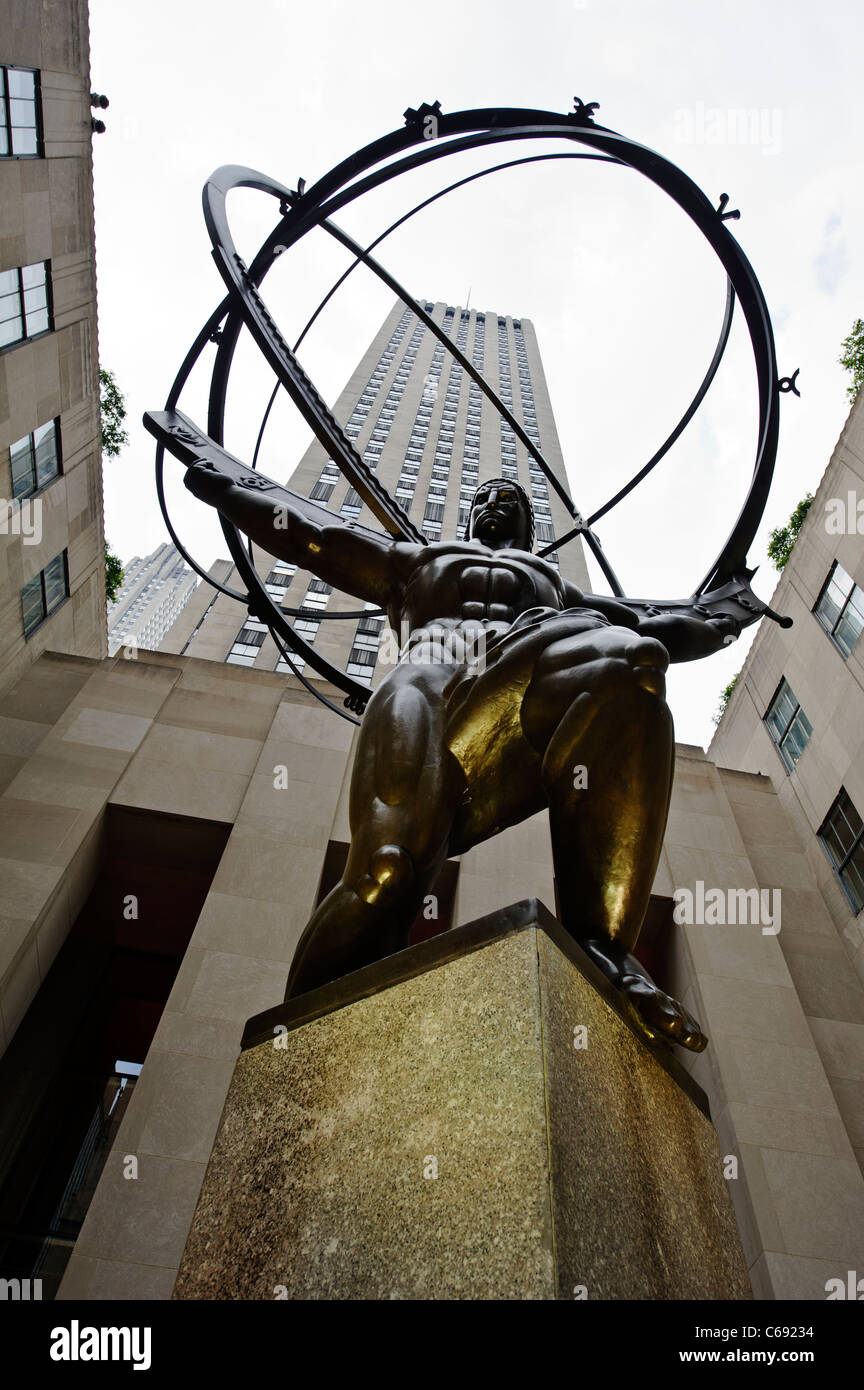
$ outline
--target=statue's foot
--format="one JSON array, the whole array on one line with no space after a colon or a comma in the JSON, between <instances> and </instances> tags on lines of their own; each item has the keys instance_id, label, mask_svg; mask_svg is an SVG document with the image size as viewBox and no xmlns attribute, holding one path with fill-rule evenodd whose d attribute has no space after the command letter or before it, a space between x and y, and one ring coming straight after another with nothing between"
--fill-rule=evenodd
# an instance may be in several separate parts
<instances>
[{"instance_id":1,"label":"statue's foot","mask_svg":"<svg viewBox=\"0 0 864 1390\"><path fill-rule=\"evenodd\" d=\"M708 1039L696 1021L679 1002L659 988L636 958L610 941L595 939L580 939L578 943L621 994L641 1032L652 1041L658 1038L669 1043L676 1043L695 1052L701 1052L707 1047Z\"/></svg>"}]
</instances>

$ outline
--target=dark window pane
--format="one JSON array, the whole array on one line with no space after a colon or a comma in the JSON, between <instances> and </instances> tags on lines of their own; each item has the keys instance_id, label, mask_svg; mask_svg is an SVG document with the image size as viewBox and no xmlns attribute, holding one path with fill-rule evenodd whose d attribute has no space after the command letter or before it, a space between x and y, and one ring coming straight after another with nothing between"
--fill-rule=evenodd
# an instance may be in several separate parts
<instances>
[{"instance_id":1,"label":"dark window pane","mask_svg":"<svg viewBox=\"0 0 864 1390\"><path fill-rule=\"evenodd\" d=\"M796 703L786 682L783 681L766 716L769 729L776 742L780 742L784 735L795 712Z\"/></svg>"},{"instance_id":2,"label":"dark window pane","mask_svg":"<svg viewBox=\"0 0 864 1390\"><path fill-rule=\"evenodd\" d=\"M65 554L62 554L50 562L44 571L46 607L49 614L55 610L67 595Z\"/></svg>"},{"instance_id":3,"label":"dark window pane","mask_svg":"<svg viewBox=\"0 0 864 1390\"><path fill-rule=\"evenodd\" d=\"M36 489L36 482L31 435L11 445L10 457L13 497L24 497Z\"/></svg>"},{"instance_id":4,"label":"dark window pane","mask_svg":"<svg viewBox=\"0 0 864 1390\"><path fill-rule=\"evenodd\" d=\"M236 642L246 645L259 647L263 645L266 633L244 627L237 635Z\"/></svg>"},{"instance_id":5,"label":"dark window pane","mask_svg":"<svg viewBox=\"0 0 864 1390\"><path fill-rule=\"evenodd\" d=\"M855 586L842 616L837 626L835 636L838 643L847 656L851 653L864 626L864 592Z\"/></svg>"},{"instance_id":6,"label":"dark window pane","mask_svg":"<svg viewBox=\"0 0 864 1390\"><path fill-rule=\"evenodd\" d=\"M864 844L859 842L842 874L843 880L854 902L856 911L860 911L864 905Z\"/></svg>"},{"instance_id":7,"label":"dark window pane","mask_svg":"<svg viewBox=\"0 0 864 1390\"><path fill-rule=\"evenodd\" d=\"M56 425L53 421L46 425L41 427L34 432L33 439L35 447L35 460L37 484L40 488L59 474L59 456Z\"/></svg>"},{"instance_id":8,"label":"dark window pane","mask_svg":"<svg viewBox=\"0 0 864 1390\"><path fill-rule=\"evenodd\" d=\"M861 818L845 790L842 790L818 834L841 878L842 883L855 905L856 913L864 904L864 829Z\"/></svg>"},{"instance_id":9,"label":"dark window pane","mask_svg":"<svg viewBox=\"0 0 864 1390\"><path fill-rule=\"evenodd\" d=\"M22 611L25 635L29 633L41 622L45 615L42 588L42 575L38 575L22 588Z\"/></svg>"},{"instance_id":10,"label":"dark window pane","mask_svg":"<svg viewBox=\"0 0 864 1390\"><path fill-rule=\"evenodd\" d=\"M349 656L349 660L362 666L374 667L376 663L378 654L376 650L370 650L363 648L353 647Z\"/></svg>"},{"instance_id":11,"label":"dark window pane","mask_svg":"<svg viewBox=\"0 0 864 1390\"><path fill-rule=\"evenodd\" d=\"M829 583L817 605L816 614L822 624L829 633L833 633L835 626L840 615L843 599L838 593L833 583Z\"/></svg>"},{"instance_id":12,"label":"dark window pane","mask_svg":"<svg viewBox=\"0 0 864 1390\"><path fill-rule=\"evenodd\" d=\"M807 743L810 731L805 727L806 721L798 718L793 721L784 743L784 751L792 763L797 763Z\"/></svg>"},{"instance_id":13,"label":"dark window pane","mask_svg":"<svg viewBox=\"0 0 864 1390\"><path fill-rule=\"evenodd\" d=\"M830 857L835 865L839 867L845 857L846 852L834 825L832 821L827 821L820 833Z\"/></svg>"},{"instance_id":14,"label":"dark window pane","mask_svg":"<svg viewBox=\"0 0 864 1390\"><path fill-rule=\"evenodd\" d=\"M853 833L856 837L861 835L864 828L862 821L854 805L847 794L843 793L842 806L843 813Z\"/></svg>"}]
</instances>

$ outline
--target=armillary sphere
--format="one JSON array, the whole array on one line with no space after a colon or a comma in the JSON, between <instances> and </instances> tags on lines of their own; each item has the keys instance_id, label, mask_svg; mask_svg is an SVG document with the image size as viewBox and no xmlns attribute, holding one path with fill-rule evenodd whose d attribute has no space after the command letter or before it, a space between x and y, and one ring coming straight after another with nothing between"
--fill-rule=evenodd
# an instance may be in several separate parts
<instances>
[{"instance_id":1,"label":"armillary sphere","mask_svg":"<svg viewBox=\"0 0 864 1390\"><path fill-rule=\"evenodd\" d=\"M292 507L320 517L314 503L264 478L255 470L264 430L278 389L284 388L327 451L385 531L395 538L423 544L427 540L366 464L301 367L296 354L308 330L347 276L361 264L375 273L445 347L505 420L544 474L573 519L573 527L538 553L546 556L579 535L585 538L615 596L645 616L673 611L708 618L729 617L743 627L766 614L786 627L792 620L775 615L751 590L747 555L764 510L775 463L781 393L797 390L795 377L778 379L772 328L766 303L754 271L726 224L739 216L723 193L716 207L687 175L659 153L594 122L595 104L576 99L571 113L512 108L477 109L445 115L437 102L406 111L403 127L363 147L307 189L303 180L292 190L258 172L237 165L218 168L203 188L203 206L214 258L227 292L197 335L175 379L163 411L145 413L144 424L157 440L156 476L159 501L171 538L190 566L213 587L239 601L269 629L290 667L295 655L346 694L346 706L361 715L372 692L330 662L295 630L287 618L311 616L318 620L359 619L366 611L327 612L277 607L271 599L235 526L220 517L228 547L246 591L237 591L213 580L183 546L166 511L163 478L164 448L186 463L212 463L241 486L271 490L274 502L288 498ZM386 236L429 204L460 187L504 169L555 159L590 159L628 166L665 191L697 226L721 262L727 277L725 308L715 351L693 400L661 446L627 484L590 516L583 519L538 447L478 371L414 297L370 254ZM692 419L717 373L729 336L736 297L746 320L755 363L759 404L755 459L749 489L735 524L719 554L687 599L636 600L625 595L592 527L658 465ZM451 183L404 214L364 248L332 221L343 207L411 169L475 148L540 138L588 148L510 159ZM260 296L260 286L275 262L313 229L323 228L352 254L353 262L327 293L291 349ZM260 428L251 469L223 449L226 392L241 328L246 327L275 374L276 383ZM279 204L279 219L248 266L237 252L228 223L226 201L230 190L243 187L271 195ZM209 343L215 343L206 431L177 410L184 384ZM358 722L312 687L298 671L299 680L338 714Z\"/></svg>"}]
</instances>

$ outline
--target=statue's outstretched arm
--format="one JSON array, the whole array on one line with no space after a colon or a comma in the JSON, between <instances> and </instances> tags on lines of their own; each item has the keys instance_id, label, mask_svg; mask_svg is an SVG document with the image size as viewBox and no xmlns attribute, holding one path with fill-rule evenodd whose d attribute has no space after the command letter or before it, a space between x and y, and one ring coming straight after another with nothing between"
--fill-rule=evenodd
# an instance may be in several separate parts
<instances>
[{"instance_id":1,"label":"statue's outstretched arm","mask_svg":"<svg viewBox=\"0 0 864 1390\"><path fill-rule=\"evenodd\" d=\"M209 504L269 554L310 570L326 583L381 607L387 607L411 546L396 543L391 537L360 527L355 528L303 496L251 470L211 440L178 412L147 413L143 421L150 432L186 467L185 485L193 494Z\"/></svg>"},{"instance_id":2,"label":"statue's outstretched arm","mask_svg":"<svg viewBox=\"0 0 864 1390\"><path fill-rule=\"evenodd\" d=\"M584 607L601 613L617 626L631 627L641 635L659 640L666 648L673 663L695 660L713 654L736 639L743 625L733 617L706 609L704 614L698 612L696 602L690 612L684 603L671 603L665 612L657 605L638 600L629 602L598 595L584 593L569 581L564 581L565 597L569 607Z\"/></svg>"},{"instance_id":3,"label":"statue's outstretched arm","mask_svg":"<svg viewBox=\"0 0 864 1390\"><path fill-rule=\"evenodd\" d=\"M214 507L268 554L308 569L327 584L380 606L387 606L393 584L393 542L390 538L352 530L331 513L319 508L301 509L304 498L294 501L289 491L275 485L273 493L244 487L207 464L188 467L184 484L193 494Z\"/></svg>"}]
</instances>

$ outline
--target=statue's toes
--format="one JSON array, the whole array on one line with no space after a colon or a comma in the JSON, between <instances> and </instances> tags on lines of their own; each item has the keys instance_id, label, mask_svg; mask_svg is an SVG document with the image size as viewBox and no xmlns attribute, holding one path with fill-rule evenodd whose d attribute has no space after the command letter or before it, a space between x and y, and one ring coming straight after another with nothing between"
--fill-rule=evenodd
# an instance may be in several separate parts
<instances>
[{"instance_id":1,"label":"statue's toes","mask_svg":"<svg viewBox=\"0 0 864 1390\"><path fill-rule=\"evenodd\" d=\"M646 1030L650 1036L658 1036L697 1052L704 1051L708 1041L695 1020L673 997L641 980L626 991Z\"/></svg>"},{"instance_id":2,"label":"statue's toes","mask_svg":"<svg viewBox=\"0 0 864 1390\"><path fill-rule=\"evenodd\" d=\"M702 1031L697 1021L683 1009L685 1028L679 1040L682 1045L695 1052L703 1052L708 1044L708 1038Z\"/></svg>"}]
</instances>

